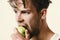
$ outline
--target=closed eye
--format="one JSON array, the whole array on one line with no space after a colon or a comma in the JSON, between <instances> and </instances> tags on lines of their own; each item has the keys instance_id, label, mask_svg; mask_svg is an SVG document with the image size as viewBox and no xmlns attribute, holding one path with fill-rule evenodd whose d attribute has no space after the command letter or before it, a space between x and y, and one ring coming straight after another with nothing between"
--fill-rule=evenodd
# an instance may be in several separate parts
<instances>
[{"instance_id":1,"label":"closed eye","mask_svg":"<svg viewBox=\"0 0 60 40\"><path fill-rule=\"evenodd\" d=\"M16 12L18 11L14 10L15 13L18 13Z\"/></svg>"},{"instance_id":2,"label":"closed eye","mask_svg":"<svg viewBox=\"0 0 60 40\"><path fill-rule=\"evenodd\" d=\"M30 14L30 11L25 10L20 12L26 14L24 13L29 14Z\"/></svg>"},{"instance_id":3,"label":"closed eye","mask_svg":"<svg viewBox=\"0 0 60 40\"><path fill-rule=\"evenodd\" d=\"M21 13L28 13L25 11L21 11Z\"/></svg>"}]
</instances>

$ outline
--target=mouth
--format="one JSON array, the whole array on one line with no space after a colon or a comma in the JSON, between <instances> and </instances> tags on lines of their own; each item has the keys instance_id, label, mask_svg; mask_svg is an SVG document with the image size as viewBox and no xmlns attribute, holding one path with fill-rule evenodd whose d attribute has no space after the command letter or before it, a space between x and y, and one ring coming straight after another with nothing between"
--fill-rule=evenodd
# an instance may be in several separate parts
<instances>
[{"instance_id":1,"label":"mouth","mask_svg":"<svg viewBox=\"0 0 60 40\"><path fill-rule=\"evenodd\" d=\"M22 26L23 27L27 30L29 30L29 28L28 24L24 23L18 23L18 27Z\"/></svg>"},{"instance_id":2,"label":"mouth","mask_svg":"<svg viewBox=\"0 0 60 40\"><path fill-rule=\"evenodd\" d=\"M32 38L33 34L32 35L29 29L29 26L27 25L19 25L19 27L24 27L27 31L28 29L28 31L30 34L30 38Z\"/></svg>"},{"instance_id":3,"label":"mouth","mask_svg":"<svg viewBox=\"0 0 60 40\"><path fill-rule=\"evenodd\" d=\"M24 27L27 31L28 29L29 34L30 33L29 26L27 25L18 25Z\"/></svg>"},{"instance_id":4,"label":"mouth","mask_svg":"<svg viewBox=\"0 0 60 40\"><path fill-rule=\"evenodd\" d=\"M18 25L19 28L21 26L28 30L28 26L26 25Z\"/></svg>"}]
</instances>

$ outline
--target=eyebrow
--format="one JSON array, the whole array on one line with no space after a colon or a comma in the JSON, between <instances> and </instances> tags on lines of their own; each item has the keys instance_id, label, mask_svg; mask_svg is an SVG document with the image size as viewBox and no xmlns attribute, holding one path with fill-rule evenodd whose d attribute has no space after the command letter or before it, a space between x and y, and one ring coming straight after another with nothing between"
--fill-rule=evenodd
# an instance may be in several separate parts
<instances>
[{"instance_id":1,"label":"eyebrow","mask_svg":"<svg viewBox=\"0 0 60 40\"><path fill-rule=\"evenodd\" d=\"M21 9L21 12L25 11L30 12L32 11L29 9ZM13 10L17 10L19 9L15 9Z\"/></svg>"},{"instance_id":2,"label":"eyebrow","mask_svg":"<svg viewBox=\"0 0 60 40\"><path fill-rule=\"evenodd\" d=\"M24 11L32 11L29 9L21 9Z\"/></svg>"}]
</instances>

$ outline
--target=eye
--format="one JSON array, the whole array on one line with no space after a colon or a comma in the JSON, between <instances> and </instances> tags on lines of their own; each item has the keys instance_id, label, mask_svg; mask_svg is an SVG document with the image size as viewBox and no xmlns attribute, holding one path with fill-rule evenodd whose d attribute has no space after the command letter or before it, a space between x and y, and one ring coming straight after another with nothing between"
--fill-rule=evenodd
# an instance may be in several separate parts
<instances>
[{"instance_id":1,"label":"eye","mask_svg":"<svg viewBox=\"0 0 60 40\"><path fill-rule=\"evenodd\" d=\"M17 10L14 10L15 13L17 13Z\"/></svg>"},{"instance_id":2,"label":"eye","mask_svg":"<svg viewBox=\"0 0 60 40\"><path fill-rule=\"evenodd\" d=\"M28 13L25 11L21 11L21 13Z\"/></svg>"},{"instance_id":3,"label":"eye","mask_svg":"<svg viewBox=\"0 0 60 40\"><path fill-rule=\"evenodd\" d=\"M26 14L30 14L30 12L28 11L21 11L21 13Z\"/></svg>"}]
</instances>

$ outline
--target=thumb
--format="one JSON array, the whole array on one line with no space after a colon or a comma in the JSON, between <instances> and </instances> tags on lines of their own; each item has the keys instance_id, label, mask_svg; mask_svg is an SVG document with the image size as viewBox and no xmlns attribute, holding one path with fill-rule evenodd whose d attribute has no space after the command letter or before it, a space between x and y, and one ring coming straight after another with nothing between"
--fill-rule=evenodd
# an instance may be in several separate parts
<instances>
[{"instance_id":1,"label":"thumb","mask_svg":"<svg viewBox=\"0 0 60 40\"><path fill-rule=\"evenodd\" d=\"M30 35L27 29L25 32L25 38L28 40L30 40Z\"/></svg>"}]
</instances>

